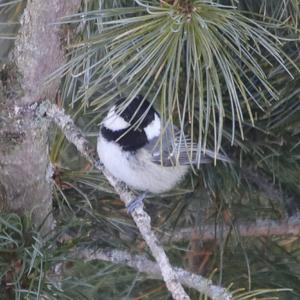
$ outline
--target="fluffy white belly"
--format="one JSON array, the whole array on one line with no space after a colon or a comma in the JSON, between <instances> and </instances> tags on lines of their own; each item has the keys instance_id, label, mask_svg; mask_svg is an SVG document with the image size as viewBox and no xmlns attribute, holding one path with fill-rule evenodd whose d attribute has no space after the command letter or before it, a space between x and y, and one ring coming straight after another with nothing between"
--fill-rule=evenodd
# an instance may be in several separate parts
<instances>
[{"instance_id":1,"label":"fluffy white belly","mask_svg":"<svg viewBox=\"0 0 300 300\"><path fill-rule=\"evenodd\" d=\"M151 154L142 149L134 153L122 151L116 144L115 142L109 142L100 135L97 144L97 149L100 159L104 165L112 174L114 176L133 188L138 190L147 191L154 193L160 193L172 189L183 177L187 172L188 166L163 167L152 162L151 161Z\"/></svg>"}]
</instances>

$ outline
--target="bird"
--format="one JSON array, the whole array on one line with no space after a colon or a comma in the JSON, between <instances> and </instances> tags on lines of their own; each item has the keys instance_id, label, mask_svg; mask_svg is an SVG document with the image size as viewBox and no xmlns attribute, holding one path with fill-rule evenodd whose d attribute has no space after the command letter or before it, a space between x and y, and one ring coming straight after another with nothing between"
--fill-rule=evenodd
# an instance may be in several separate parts
<instances>
[{"instance_id":1,"label":"bird","mask_svg":"<svg viewBox=\"0 0 300 300\"><path fill-rule=\"evenodd\" d=\"M186 148L187 143L179 144L183 140L179 130L175 127L168 126L164 126L159 113L154 109L153 105L140 94L127 103L124 98L119 99L116 104L111 107L101 123L99 133L97 140L97 149L98 155L105 168L115 177L125 183L131 188L138 191L144 192L142 199L147 193L158 194L166 192L172 189L181 182L188 172L190 167L190 163L193 159L190 155ZM201 155L201 163L214 162L215 153L212 151L207 151ZM226 160L225 156L217 156L218 159Z\"/></svg>"}]
</instances>

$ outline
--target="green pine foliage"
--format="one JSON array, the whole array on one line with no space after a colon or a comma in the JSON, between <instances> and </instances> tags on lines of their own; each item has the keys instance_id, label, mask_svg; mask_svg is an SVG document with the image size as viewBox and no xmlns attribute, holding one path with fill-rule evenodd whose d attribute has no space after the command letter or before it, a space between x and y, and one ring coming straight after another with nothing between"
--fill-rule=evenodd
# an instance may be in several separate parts
<instances>
[{"instance_id":1,"label":"green pine foliage","mask_svg":"<svg viewBox=\"0 0 300 300\"><path fill-rule=\"evenodd\" d=\"M60 20L69 31L71 39L67 46L69 61L47 80L63 75L61 90L56 102L66 109L91 142L95 145L100 122L109 107L121 96L129 101L138 94L143 94L159 110L164 121L176 125L197 144L198 151L206 148L225 153L234 161L229 164L218 163L194 169L182 185L175 190L158 197L149 196L144 203L152 219L152 225L159 237L174 233L185 227L196 228L201 232L204 224L230 225L230 235L219 233L210 241L195 240L175 242L171 239L163 245L173 264L207 277L212 276L214 282L235 291L235 299L271 299L294 300L300 299L300 243L298 237L241 237L236 225L260 219L278 220L298 214L300 194L300 111L299 34L300 0L167 0L163 1L129 0L85 0L78 14ZM51 160L55 168L54 214L57 220L57 227L46 240L30 227L30 222L15 215L2 215L0 219L0 298L9 299L171 299L162 281L152 280L130 268L103 262L87 263L72 258L71 253L74 246L121 249L134 253L151 255L122 203L102 175L93 169L64 138L63 134L53 126L51 133ZM187 290L192 299L207 299L194 290Z\"/></svg>"}]
</instances>

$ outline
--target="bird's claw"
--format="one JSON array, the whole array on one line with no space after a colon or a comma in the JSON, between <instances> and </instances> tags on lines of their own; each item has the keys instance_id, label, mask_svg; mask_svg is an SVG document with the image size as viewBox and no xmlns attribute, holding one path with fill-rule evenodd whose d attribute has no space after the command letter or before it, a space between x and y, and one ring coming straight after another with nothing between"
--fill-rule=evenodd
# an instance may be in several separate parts
<instances>
[{"instance_id":1,"label":"bird's claw","mask_svg":"<svg viewBox=\"0 0 300 300\"><path fill-rule=\"evenodd\" d=\"M148 192L143 192L145 193L141 194L131 201L127 206L127 210L129 214L133 213L134 210L144 204L143 203L143 202L146 197L147 193Z\"/></svg>"}]
</instances>

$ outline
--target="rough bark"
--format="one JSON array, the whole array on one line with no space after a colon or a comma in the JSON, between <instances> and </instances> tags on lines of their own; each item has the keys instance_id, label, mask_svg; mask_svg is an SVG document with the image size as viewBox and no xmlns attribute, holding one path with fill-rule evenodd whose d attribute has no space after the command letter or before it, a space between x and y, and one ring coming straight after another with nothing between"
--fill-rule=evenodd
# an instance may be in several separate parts
<instances>
[{"instance_id":1,"label":"rough bark","mask_svg":"<svg viewBox=\"0 0 300 300\"><path fill-rule=\"evenodd\" d=\"M51 168L48 156L48 135L49 123L44 119L35 118L33 112L31 104L47 98L54 99L59 86L59 80L55 80L46 85L44 79L65 62L65 58L60 31L60 27L56 24L61 17L77 11L81 0L53 0L45 1L33 0L28 2L20 21L21 25L15 45L13 56L14 60L9 67L2 69L0 81L0 210L15 211L19 213L30 213L35 224L40 225L48 216L44 229L52 226L51 210L52 200Z\"/></svg>"}]
</instances>

